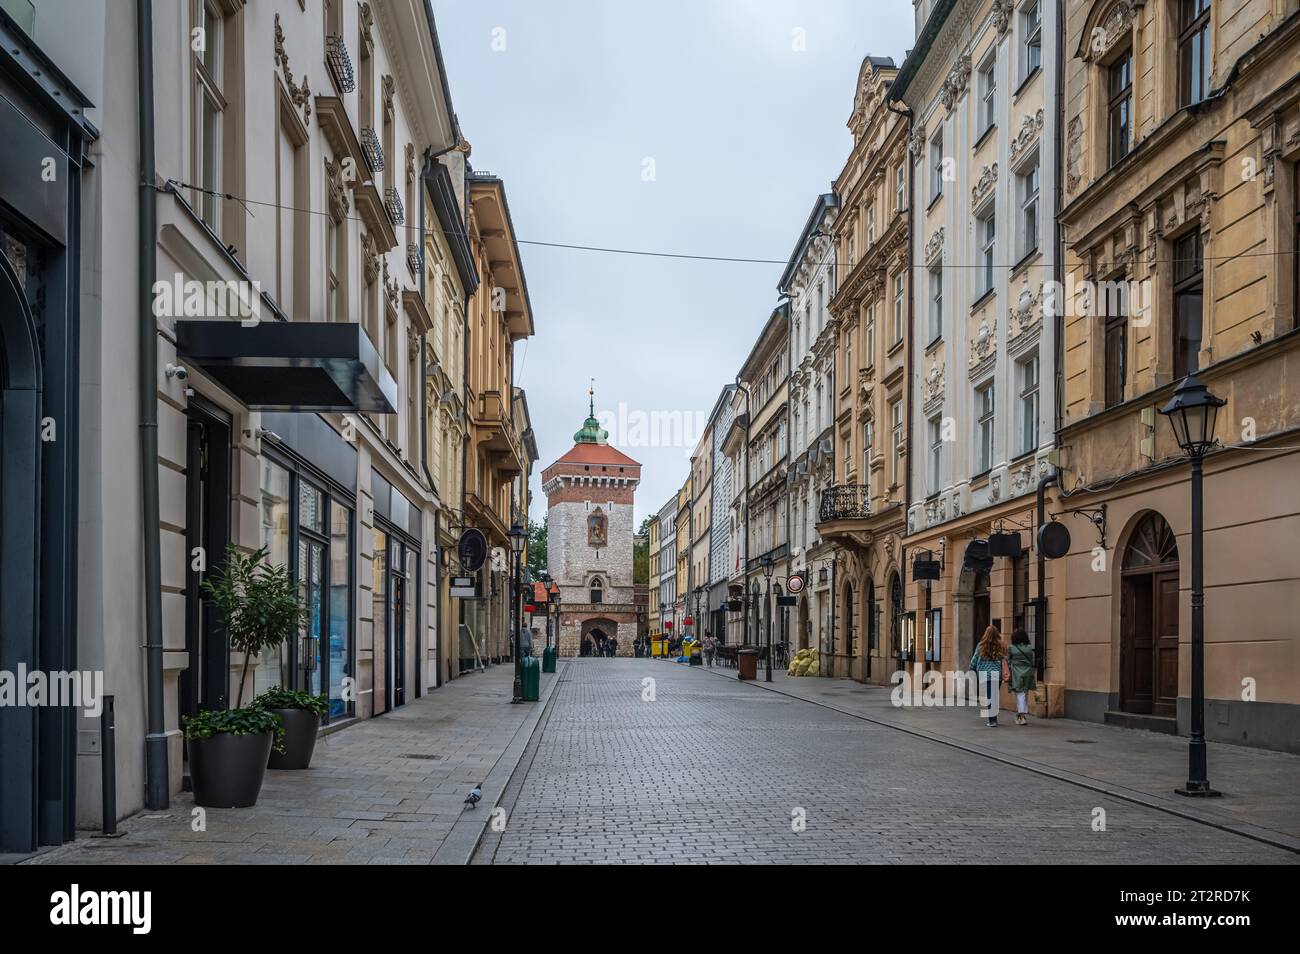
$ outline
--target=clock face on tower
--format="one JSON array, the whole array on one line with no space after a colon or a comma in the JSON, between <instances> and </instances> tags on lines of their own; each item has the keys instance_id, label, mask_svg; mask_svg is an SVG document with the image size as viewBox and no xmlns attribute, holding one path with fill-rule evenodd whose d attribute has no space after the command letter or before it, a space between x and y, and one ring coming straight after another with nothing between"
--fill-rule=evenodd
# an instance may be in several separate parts
<instances>
[{"instance_id":1,"label":"clock face on tower","mask_svg":"<svg viewBox=\"0 0 1300 954\"><path fill-rule=\"evenodd\" d=\"M603 547L607 545L608 535L607 518L599 508L588 517L588 545L592 547Z\"/></svg>"}]
</instances>

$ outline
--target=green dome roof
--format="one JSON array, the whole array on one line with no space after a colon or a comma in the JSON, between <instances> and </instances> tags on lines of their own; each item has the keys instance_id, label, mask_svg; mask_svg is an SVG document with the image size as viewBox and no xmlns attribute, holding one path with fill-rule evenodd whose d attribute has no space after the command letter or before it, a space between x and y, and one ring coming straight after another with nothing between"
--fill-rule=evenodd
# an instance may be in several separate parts
<instances>
[{"instance_id":1,"label":"green dome roof","mask_svg":"<svg viewBox=\"0 0 1300 954\"><path fill-rule=\"evenodd\" d=\"M608 431L601 428L599 422L594 413L594 390L590 390L589 395L589 414L581 429L574 434L574 443L579 444L605 444L609 436Z\"/></svg>"}]
</instances>

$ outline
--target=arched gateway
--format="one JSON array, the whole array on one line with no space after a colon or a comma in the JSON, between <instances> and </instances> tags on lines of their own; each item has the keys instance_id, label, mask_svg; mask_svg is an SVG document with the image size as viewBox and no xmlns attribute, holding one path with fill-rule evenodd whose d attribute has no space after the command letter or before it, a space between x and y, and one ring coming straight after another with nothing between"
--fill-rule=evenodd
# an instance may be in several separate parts
<instances>
[{"instance_id":1,"label":"arched gateway","mask_svg":"<svg viewBox=\"0 0 1300 954\"><path fill-rule=\"evenodd\" d=\"M633 570L634 494L639 481L641 465L606 442L608 435L594 415L594 396L589 405L589 416L574 437L575 446L542 472L543 490L547 497L548 571L560 588L559 653L569 656L597 652L601 643L615 642L617 655L632 656L637 632L637 608L634 597Z\"/></svg>"}]
</instances>

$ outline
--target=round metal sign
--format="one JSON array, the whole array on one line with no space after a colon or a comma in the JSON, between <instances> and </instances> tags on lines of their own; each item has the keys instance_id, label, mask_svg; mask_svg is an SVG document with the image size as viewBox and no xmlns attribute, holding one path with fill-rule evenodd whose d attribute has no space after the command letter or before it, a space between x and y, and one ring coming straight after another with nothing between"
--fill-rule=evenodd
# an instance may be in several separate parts
<instances>
[{"instance_id":1,"label":"round metal sign","mask_svg":"<svg viewBox=\"0 0 1300 954\"><path fill-rule=\"evenodd\" d=\"M467 528L462 533L458 541L457 550L459 560L466 571L473 573L478 571L483 565L486 560L488 547L484 534L476 528Z\"/></svg>"},{"instance_id":2,"label":"round metal sign","mask_svg":"<svg viewBox=\"0 0 1300 954\"><path fill-rule=\"evenodd\" d=\"M1065 556L1069 552L1071 540L1069 531L1064 524L1056 521L1051 521L1040 526L1037 537L1038 541L1038 547L1045 557L1055 559Z\"/></svg>"},{"instance_id":3,"label":"round metal sign","mask_svg":"<svg viewBox=\"0 0 1300 954\"><path fill-rule=\"evenodd\" d=\"M805 581L802 575L796 574L788 577L786 581L786 589L789 594L798 594L804 589Z\"/></svg>"}]
</instances>

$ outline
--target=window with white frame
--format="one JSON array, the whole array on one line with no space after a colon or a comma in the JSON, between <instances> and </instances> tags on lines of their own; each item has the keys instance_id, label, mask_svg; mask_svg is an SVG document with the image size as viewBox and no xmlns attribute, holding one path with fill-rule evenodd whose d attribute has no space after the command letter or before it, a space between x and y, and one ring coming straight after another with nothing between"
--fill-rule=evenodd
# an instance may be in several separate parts
<instances>
[{"instance_id":1,"label":"window with white frame","mask_svg":"<svg viewBox=\"0 0 1300 954\"><path fill-rule=\"evenodd\" d=\"M895 207L896 211L902 211L906 206L906 162L902 161L898 165L895 172Z\"/></svg>"},{"instance_id":2,"label":"window with white frame","mask_svg":"<svg viewBox=\"0 0 1300 954\"><path fill-rule=\"evenodd\" d=\"M929 298L928 331L927 342L933 342L941 337L943 325L943 272L941 267L931 268L928 274L930 294Z\"/></svg>"},{"instance_id":3,"label":"window with white frame","mask_svg":"<svg viewBox=\"0 0 1300 954\"><path fill-rule=\"evenodd\" d=\"M990 470L993 462L994 442L995 398L994 386L992 382L975 390L975 409L977 417L976 432L976 473L984 473Z\"/></svg>"},{"instance_id":4,"label":"window with white frame","mask_svg":"<svg viewBox=\"0 0 1300 954\"><path fill-rule=\"evenodd\" d=\"M992 291L994 286L996 253L996 223L994 206L990 202L988 207L977 219L976 227L980 246L980 253L977 289L977 299Z\"/></svg>"},{"instance_id":5,"label":"window with white frame","mask_svg":"<svg viewBox=\"0 0 1300 954\"><path fill-rule=\"evenodd\" d=\"M867 207L865 216L866 232L866 242L868 249L874 243L875 237L875 221L874 204Z\"/></svg>"},{"instance_id":6,"label":"window with white frame","mask_svg":"<svg viewBox=\"0 0 1300 954\"><path fill-rule=\"evenodd\" d=\"M1020 243L1019 254L1022 259L1040 247L1040 162L1037 154L1017 175L1017 196L1019 207L1019 237Z\"/></svg>"},{"instance_id":7,"label":"window with white frame","mask_svg":"<svg viewBox=\"0 0 1300 954\"><path fill-rule=\"evenodd\" d=\"M864 328L864 344L865 348L864 367L870 368L874 365L875 345L875 319L874 304L867 304Z\"/></svg>"},{"instance_id":8,"label":"window with white frame","mask_svg":"<svg viewBox=\"0 0 1300 954\"><path fill-rule=\"evenodd\" d=\"M944 174L944 151L942 126L930 141L929 148L930 188L930 201L932 202L942 195Z\"/></svg>"},{"instance_id":9,"label":"window with white frame","mask_svg":"<svg viewBox=\"0 0 1300 954\"><path fill-rule=\"evenodd\" d=\"M927 491L929 495L937 494L942 486L943 440L943 429L941 416L937 415L928 420L929 452L929 458L927 470Z\"/></svg>"},{"instance_id":10,"label":"window with white frame","mask_svg":"<svg viewBox=\"0 0 1300 954\"><path fill-rule=\"evenodd\" d=\"M890 462L890 474L891 486L898 486L901 476L901 462L903 438L903 404L901 399L890 402L891 445Z\"/></svg>"},{"instance_id":11,"label":"window with white frame","mask_svg":"<svg viewBox=\"0 0 1300 954\"><path fill-rule=\"evenodd\" d=\"M994 127L996 120L996 52L986 59L979 69L978 78L978 92L980 99L980 124L979 128L981 136Z\"/></svg>"},{"instance_id":12,"label":"window with white frame","mask_svg":"<svg viewBox=\"0 0 1300 954\"><path fill-rule=\"evenodd\" d=\"M1039 362L1036 354L1021 360L1018 364L1020 419L1019 437L1019 454L1027 454L1034 451L1038 447L1039 409Z\"/></svg>"},{"instance_id":13,"label":"window with white frame","mask_svg":"<svg viewBox=\"0 0 1300 954\"><path fill-rule=\"evenodd\" d=\"M871 470L870 465L874 440L873 420L869 419L863 425L863 463L860 483L865 486L870 487L870 476Z\"/></svg>"},{"instance_id":14,"label":"window with white frame","mask_svg":"<svg viewBox=\"0 0 1300 954\"><path fill-rule=\"evenodd\" d=\"M899 273L893 277L893 309L891 335L891 345L903 340L905 311L904 304L904 281L903 274Z\"/></svg>"},{"instance_id":15,"label":"window with white frame","mask_svg":"<svg viewBox=\"0 0 1300 954\"><path fill-rule=\"evenodd\" d=\"M196 181L202 191L195 196L195 204L203 221L220 235L220 193L223 187L222 165L224 116L228 100L224 86L224 15L215 0L196 0L195 9L196 28L204 39L204 49L194 55L195 99L194 125Z\"/></svg>"},{"instance_id":16,"label":"window with white frame","mask_svg":"<svg viewBox=\"0 0 1300 954\"><path fill-rule=\"evenodd\" d=\"M1031 0L1020 8L1021 46L1021 64L1020 77L1022 82L1028 79L1041 65L1042 28L1040 0Z\"/></svg>"}]
</instances>

